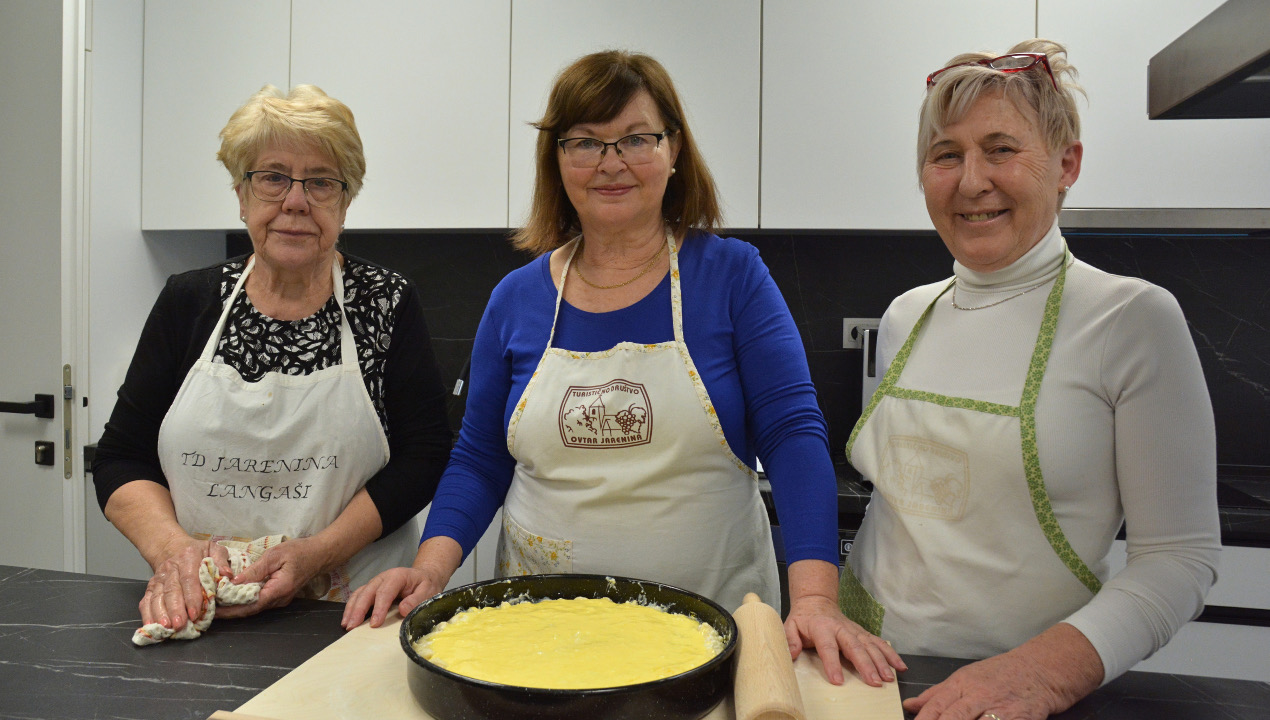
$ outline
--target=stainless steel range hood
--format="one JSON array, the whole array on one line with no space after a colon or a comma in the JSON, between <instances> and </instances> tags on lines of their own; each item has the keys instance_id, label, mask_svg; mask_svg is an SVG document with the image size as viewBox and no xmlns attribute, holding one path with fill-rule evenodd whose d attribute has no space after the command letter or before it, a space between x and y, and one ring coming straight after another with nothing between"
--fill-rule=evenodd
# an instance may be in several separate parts
<instances>
[{"instance_id":1,"label":"stainless steel range hood","mask_svg":"<svg viewBox=\"0 0 1270 720\"><path fill-rule=\"evenodd\" d=\"M1153 57L1149 62L1148 113L1150 119L1240 118L1270 117L1270 0L1228 0Z\"/></svg>"}]
</instances>

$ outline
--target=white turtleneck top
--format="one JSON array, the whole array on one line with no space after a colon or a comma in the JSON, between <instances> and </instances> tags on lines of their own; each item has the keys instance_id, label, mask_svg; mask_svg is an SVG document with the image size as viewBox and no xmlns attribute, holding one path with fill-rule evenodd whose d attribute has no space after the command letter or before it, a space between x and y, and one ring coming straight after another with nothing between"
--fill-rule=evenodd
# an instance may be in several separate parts
<instances>
[{"instance_id":1,"label":"white turtleneck top","mask_svg":"<svg viewBox=\"0 0 1270 720\"><path fill-rule=\"evenodd\" d=\"M1063 609L1058 616L1082 632L1101 656L1107 683L1158 649L1201 611L1207 590L1215 582L1220 539L1216 499L1216 458L1214 422L1207 387L1186 322L1172 294L1140 279L1111 275L1067 256L1070 261L1053 348L1037 402L1036 419L1039 461L1054 513L1073 548L1103 583L1101 591L1083 606ZM952 291L939 298L902 374L901 384L907 388L1010 405L1018 404L1047 296L1065 258L1066 244L1056 224L1036 246L1006 269L984 274L954 262L956 304L971 311L954 308ZM947 279L911 290L894 300L881 320L878 350L879 375L885 372L927 305L949 285ZM1111 578L1106 557L1123 520L1126 529L1128 564ZM1002 518L1002 523L1038 523L1034 516ZM986 598L958 598L948 602L983 602ZM985 589L991 602L1010 602Z\"/></svg>"}]
</instances>

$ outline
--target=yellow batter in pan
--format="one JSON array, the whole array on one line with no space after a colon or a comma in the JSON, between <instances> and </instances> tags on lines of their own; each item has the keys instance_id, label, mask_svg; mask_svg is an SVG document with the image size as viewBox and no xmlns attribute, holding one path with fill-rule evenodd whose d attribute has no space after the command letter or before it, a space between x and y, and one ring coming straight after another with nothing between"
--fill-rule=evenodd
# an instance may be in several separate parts
<instances>
[{"instance_id":1,"label":"yellow batter in pan","mask_svg":"<svg viewBox=\"0 0 1270 720\"><path fill-rule=\"evenodd\" d=\"M635 603L618 604L609 599L573 598L502 604L496 607L470 609L457 614L417 641L414 646L422 657L452 672L477 679L521 687L565 689L603 688L634 684L673 676L704 664L723 649L725 642L712 627L686 616Z\"/></svg>"}]
</instances>

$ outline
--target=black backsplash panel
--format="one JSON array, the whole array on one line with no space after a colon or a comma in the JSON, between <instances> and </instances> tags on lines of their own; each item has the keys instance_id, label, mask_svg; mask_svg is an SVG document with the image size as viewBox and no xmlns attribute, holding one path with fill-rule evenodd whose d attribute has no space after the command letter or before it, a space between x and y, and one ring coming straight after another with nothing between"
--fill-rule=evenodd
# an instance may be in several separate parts
<instances>
[{"instance_id":1,"label":"black backsplash panel","mask_svg":"<svg viewBox=\"0 0 1270 720\"><path fill-rule=\"evenodd\" d=\"M1245 233L1065 232L1074 255L1111 273L1140 277L1168 289L1177 297L1190 325L1208 383L1216 417L1219 462L1226 465L1270 465L1270 237ZM880 317L892 298L911 287L951 276L951 259L936 234L845 231L745 231L729 233L755 244L783 293L802 335L821 406L829 423L831 451L839 458L859 411L861 352L841 349L843 317ZM400 271L418 283L438 360L445 378L457 379L470 353L472 341L489 294L502 276L531 259L511 248L503 230L438 232L346 233L341 242L346 251ZM230 256L250 250L244 233L234 233L227 239ZM454 397L449 407L452 426L457 429L462 418L462 397Z\"/></svg>"}]
</instances>

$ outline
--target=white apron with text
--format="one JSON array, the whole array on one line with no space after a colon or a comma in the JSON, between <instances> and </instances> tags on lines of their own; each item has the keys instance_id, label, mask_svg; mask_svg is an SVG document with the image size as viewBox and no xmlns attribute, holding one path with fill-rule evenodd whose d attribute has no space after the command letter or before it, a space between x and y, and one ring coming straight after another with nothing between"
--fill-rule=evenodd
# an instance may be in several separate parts
<instances>
[{"instance_id":1,"label":"white apron with text","mask_svg":"<svg viewBox=\"0 0 1270 720\"><path fill-rule=\"evenodd\" d=\"M509 422L508 448L518 462L504 506L497 561L499 574L568 573L609 574L656 581L701 593L730 611L740 606L745 592L756 592L768 604L780 608L779 584L769 522L758 491L757 474L732 453L683 339L681 291L675 240L668 232L674 340L650 345L624 342L601 352L574 352L553 347L555 321L545 351ZM578 247L576 239L561 277L556 303L556 323L569 268Z\"/></svg>"},{"instance_id":2,"label":"white apron with text","mask_svg":"<svg viewBox=\"0 0 1270 720\"><path fill-rule=\"evenodd\" d=\"M876 487L842 576L840 598L845 613L870 631L892 642L900 652L974 658L989 657L1014 647L1067 616L1090 600L1102 584L1073 550L1055 518L1044 483L1036 449L1035 406L1057 324L1067 265L1065 260L1050 292L1018 407L909 389L897 384L935 300L927 308L900 349L847 443L847 458Z\"/></svg>"},{"instance_id":3,"label":"white apron with text","mask_svg":"<svg viewBox=\"0 0 1270 720\"><path fill-rule=\"evenodd\" d=\"M344 307L343 273L337 260L332 267L333 288L341 313L341 364L299 377L271 371L255 382L244 381L236 369L212 359L234 301L254 266L254 257L247 263L201 355L185 378L161 426L158 444L159 458L170 489L180 526L196 537L247 540L276 533L292 538L312 536L331 524L370 477L388 462L388 442L361 375L354 337ZM304 594L337 601L384 569L412 563L421 530L414 518L393 533L369 545L326 577L316 577Z\"/></svg>"}]
</instances>

